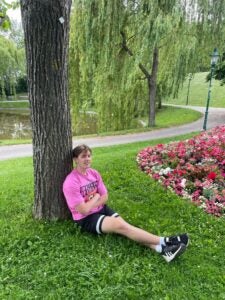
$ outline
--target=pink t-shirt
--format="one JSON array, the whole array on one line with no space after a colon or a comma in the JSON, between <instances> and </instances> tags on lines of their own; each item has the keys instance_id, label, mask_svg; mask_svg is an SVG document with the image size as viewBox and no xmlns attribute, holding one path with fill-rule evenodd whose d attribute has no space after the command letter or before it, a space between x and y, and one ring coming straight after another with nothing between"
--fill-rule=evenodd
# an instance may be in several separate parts
<instances>
[{"instance_id":1,"label":"pink t-shirt","mask_svg":"<svg viewBox=\"0 0 225 300\"><path fill-rule=\"evenodd\" d=\"M76 210L76 206L84 202L88 202L88 197L92 194L99 193L101 196L107 194L107 190L100 175L96 170L89 168L84 176L75 169L67 176L64 182L63 187L63 192L67 202L67 204L72 214L73 220L79 220L87 216L80 213ZM94 208L90 211L88 215L95 213L102 209L103 205Z\"/></svg>"}]
</instances>

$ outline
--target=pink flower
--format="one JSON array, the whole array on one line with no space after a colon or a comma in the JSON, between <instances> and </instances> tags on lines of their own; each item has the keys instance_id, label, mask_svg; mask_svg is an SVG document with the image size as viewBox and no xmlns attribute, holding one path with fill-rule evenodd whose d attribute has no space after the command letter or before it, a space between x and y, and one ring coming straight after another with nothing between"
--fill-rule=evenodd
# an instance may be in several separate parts
<instances>
[{"instance_id":1,"label":"pink flower","mask_svg":"<svg viewBox=\"0 0 225 300\"><path fill-rule=\"evenodd\" d=\"M141 170L156 180L160 180L162 185L173 190L177 194L183 197L190 196L194 204L200 205L208 213L218 216L225 216L225 186L224 182L225 174L225 124L204 132L193 138L185 141L166 144L159 144L156 146L146 148L140 151L137 157L137 162Z\"/></svg>"}]
</instances>

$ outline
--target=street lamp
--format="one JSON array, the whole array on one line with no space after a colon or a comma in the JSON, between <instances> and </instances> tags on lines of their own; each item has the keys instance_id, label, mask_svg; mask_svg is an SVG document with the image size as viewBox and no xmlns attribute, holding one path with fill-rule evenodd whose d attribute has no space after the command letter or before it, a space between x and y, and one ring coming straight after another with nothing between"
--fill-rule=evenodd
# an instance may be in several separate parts
<instances>
[{"instance_id":1,"label":"street lamp","mask_svg":"<svg viewBox=\"0 0 225 300\"><path fill-rule=\"evenodd\" d=\"M203 130L207 130L206 129L208 114L209 104L211 95L212 79L215 68L216 65L219 58L219 54L217 48L215 48L211 56L211 64L210 79L209 83L208 94L206 106L205 117L204 116Z\"/></svg>"}]
</instances>

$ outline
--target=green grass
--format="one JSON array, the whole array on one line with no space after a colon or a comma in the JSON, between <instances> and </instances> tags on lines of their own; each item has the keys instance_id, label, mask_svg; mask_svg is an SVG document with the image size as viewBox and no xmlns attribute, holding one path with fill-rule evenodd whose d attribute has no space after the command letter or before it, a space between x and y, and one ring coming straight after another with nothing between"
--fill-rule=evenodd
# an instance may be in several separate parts
<instances>
[{"instance_id":1,"label":"green grass","mask_svg":"<svg viewBox=\"0 0 225 300\"><path fill-rule=\"evenodd\" d=\"M0 146L11 145L27 144L31 144L32 142L32 140L30 139L3 139L1 140L0 141Z\"/></svg>"},{"instance_id":2,"label":"green grass","mask_svg":"<svg viewBox=\"0 0 225 300\"><path fill-rule=\"evenodd\" d=\"M0 162L0 184L1 188L0 225L1 230L0 241L1 278L0 283L0 299L75 299L89 300L114 299L163 299L167 300L182 299L225 299L225 260L224 219L219 219L205 213L197 207L164 189L156 182L152 180L145 174L138 170L135 160L137 152L145 146L191 137L190 135L169 139L100 148L95 148L93 152L94 158L93 167L100 171L109 191L109 205L121 214L127 221L159 235L167 235L180 232L188 232L192 241L185 254L177 260L168 264L156 253L125 238L114 235L110 235L98 237L87 234L82 234L72 221L50 222L32 220L31 214L33 195L32 162L31 158L18 159Z\"/></svg>"},{"instance_id":3,"label":"green grass","mask_svg":"<svg viewBox=\"0 0 225 300\"><path fill-rule=\"evenodd\" d=\"M200 106L206 106L206 102L208 94L208 92L209 82L206 82L206 77L208 73L207 72L204 72L200 73L196 73L190 83L189 102L188 100L189 105ZM212 82L211 94L210 105L212 107L219 107L224 108L225 106L225 85L221 86L219 81L213 79ZM183 87L178 94L178 97L175 99L171 99L165 102L181 105L186 105L187 96L188 88L188 84L189 80L187 79L184 83Z\"/></svg>"},{"instance_id":4,"label":"green grass","mask_svg":"<svg viewBox=\"0 0 225 300\"><path fill-rule=\"evenodd\" d=\"M154 129L165 128L173 126L178 126L186 123L193 122L201 117L201 113L190 109L177 108L164 106L157 114L156 117L156 127L152 128L141 128L125 130L110 132L106 132L98 134L86 135L78 136L78 138L92 137L99 136L120 135L132 133L136 133L154 130ZM6 145L25 144L31 143L31 139L3 139L1 140L0 141L0 146ZM144 120L147 124L147 118L143 118L143 122Z\"/></svg>"},{"instance_id":5,"label":"green grass","mask_svg":"<svg viewBox=\"0 0 225 300\"><path fill-rule=\"evenodd\" d=\"M166 127L177 126L187 123L193 122L199 119L202 115L200 112L189 109L177 108L179 109L174 109L174 107L166 107L164 106L161 111L157 116L156 114L156 123L158 128L162 128Z\"/></svg>"},{"instance_id":6,"label":"green grass","mask_svg":"<svg viewBox=\"0 0 225 300\"><path fill-rule=\"evenodd\" d=\"M19 109L22 108L29 108L29 102L27 101L8 101L6 102L0 101L0 108L16 108L14 109L19 108Z\"/></svg>"}]
</instances>

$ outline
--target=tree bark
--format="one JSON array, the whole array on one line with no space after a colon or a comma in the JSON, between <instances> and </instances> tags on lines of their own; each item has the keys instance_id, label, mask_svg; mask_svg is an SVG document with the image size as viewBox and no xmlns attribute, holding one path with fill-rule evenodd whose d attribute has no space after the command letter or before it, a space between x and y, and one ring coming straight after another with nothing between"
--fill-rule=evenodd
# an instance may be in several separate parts
<instances>
[{"instance_id":1,"label":"tree bark","mask_svg":"<svg viewBox=\"0 0 225 300\"><path fill-rule=\"evenodd\" d=\"M156 46L154 49L153 56L153 62L152 66L151 75L144 66L140 63L139 62L139 67L145 76L147 80L149 99L149 105L148 126L150 127L154 127L155 125L155 116L156 96L157 82L158 62L159 50ZM127 52L129 56L133 56L133 52L128 48L127 43L126 37L125 33L121 31L120 33L122 37L122 41L121 45L123 49Z\"/></svg>"},{"instance_id":2,"label":"tree bark","mask_svg":"<svg viewBox=\"0 0 225 300\"><path fill-rule=\"evenodd\" d=\"M67 76L67 62L71 0L20 0L24 32L27 63L28 81L29 97L31 112L31 119L33 135L33 153L34 175L34 217L38 219L64 219L69 218L70 214L63 196L62 189L62 185L66 175L72 170L72 154L71 156L72 142L70 111L68 101Z\"/></svg>"},{"instance_id":3,"label":"tree bark","mask_svg":"<svg viewBox=\"0 0 225 300\"><path fill-rule=\"evenodd\" d=\"M156 47L154 48L153 57L153 61L151 75L148 81L149 95L149 122L148 126L150 127L154 127L155 125L155 114L156 98L157 80L158 62L158 48Z\"/></svg>"}]
</instances>

